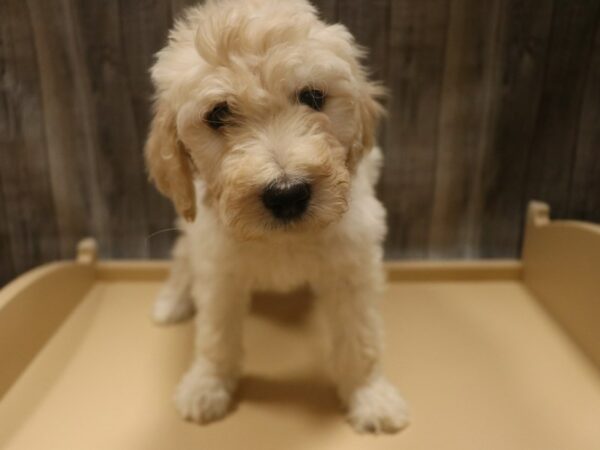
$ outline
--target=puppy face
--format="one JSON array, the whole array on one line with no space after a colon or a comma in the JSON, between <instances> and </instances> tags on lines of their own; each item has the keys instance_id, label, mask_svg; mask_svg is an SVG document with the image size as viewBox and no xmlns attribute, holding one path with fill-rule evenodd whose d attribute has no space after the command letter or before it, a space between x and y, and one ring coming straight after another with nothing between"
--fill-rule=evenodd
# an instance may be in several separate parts
<instances>
[{"instance_id":1,"label":"puppy face","mask_svg":"<svg viewBox=\"0 0 600 450\"><path fill-rule=\"evenodd\" d=\"M371 149L375 125L381 109L375 99L380 89L369 83L358 61L361 55L349 33L340 25L327 26L317 19L313 7L303 1L252 0L248 1L223 0L192 9L171 33L169 45L159 53L151 74L157 89L156 111L145 150L150 173L160 190L173 200L180 214L191 221L196 216L193 177L200 178L205 186L203 202L215 210L222 223L241 239L253 239L280 232L301 232L323 227L339 219L347 208L349 190L355 168L365 152Z\"/></svg>"}]
</instances>

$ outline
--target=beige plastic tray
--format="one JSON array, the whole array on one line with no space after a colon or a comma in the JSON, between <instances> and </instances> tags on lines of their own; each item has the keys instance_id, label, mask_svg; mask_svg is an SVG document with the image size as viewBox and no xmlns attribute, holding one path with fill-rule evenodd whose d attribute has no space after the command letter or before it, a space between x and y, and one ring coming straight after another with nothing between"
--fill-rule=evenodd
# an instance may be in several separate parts
<instances>
[{"instance_id":1,"label":"beige plastic tray","mask_svg":"<svg viewBox=\"0 0 600 450\"><path fill-rule=\"evenodd\" d=\"M309 298L299 292L284 299L271 295L255 299L246 334L247 362L235 410L225 420L203 427L180 420L171 401L172 393L191 356L192 323L164 327L154 326L149 317L150 306L167 270L167 263L96 261L93 243L82 243L77 261L49 264L25 274L0 292L0 449L150 450L155 449L255 449L566 450L600 450L600 226L573 222L550 222L546 205L531 204L522 261L431 263L388 263L390 281L382 307L386 328L386 370L411 404L412 424L406 431L392 436L357 436L345 422L319 361L321 348Z\"/></svg>"}]
</instances>

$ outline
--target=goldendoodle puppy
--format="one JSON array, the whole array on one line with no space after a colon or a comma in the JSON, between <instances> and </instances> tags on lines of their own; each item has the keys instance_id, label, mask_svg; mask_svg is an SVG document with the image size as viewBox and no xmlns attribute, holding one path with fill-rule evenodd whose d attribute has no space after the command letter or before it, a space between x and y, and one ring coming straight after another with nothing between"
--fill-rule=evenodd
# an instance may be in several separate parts
<instances>
[{"instance_id":1,"label":"goldendoodle puppy","mask_svg":"<svg viewBox=\"0 0 600 450\"><path fill-rule=\"evenodd\" d=\"M380 372L381 325L374 303L383 286L382 243L385 232L385 211L375 197L373 186L378 176L380 153L374 146L375 128L382 109L377 99L382 89L368 80L360 61L363 55L344 25L327 25L318 19L314 7L305 0L212 0L188 10L175 25L151 72L156 89L155 113L145 151L149 172L158 189L172 200L182 220L182 234L176 244L171 275L155 304L154 317L159 323L180 320L198 309L195 358L176 391L175 401L183 417L202 423L222 417L227 411L240 374L242 323L253 290L286 291L308 283L316 295L329 329L331 375L348 412L348 420L358 431L393 432L407 425L407 409L399 394Z\"/></svg>"}]
</instances>

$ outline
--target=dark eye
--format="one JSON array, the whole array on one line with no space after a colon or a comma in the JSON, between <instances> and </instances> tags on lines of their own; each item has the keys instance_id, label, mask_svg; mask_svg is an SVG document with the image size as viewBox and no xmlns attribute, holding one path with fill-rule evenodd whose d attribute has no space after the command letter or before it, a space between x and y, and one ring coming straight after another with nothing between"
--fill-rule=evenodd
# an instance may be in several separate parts
<instances>
[{"instance_id":1,"label":"dark eye","mask_svg":"<svg viewBox=\"0 0 600 450\"><path fill-rule=\"evenodd\" d=\"M321 111L324 105L326 97L325 93L321 90L308 88L303 88L298 94L298 101L302 104L306 105L313 109L317 111Z\"/></svg>"},{"instance_id":2,"label":"dark eye","mask_svg":"<svg viewBox=\"0 0 600 450\"><path fill-rule=\"evenodd\" d=\"M226 121L230 116L230 110L228 104L224 102L217 104L205 117L205 122L212 128L216 130L225 125Z\"/></svg>"}]
</instances>

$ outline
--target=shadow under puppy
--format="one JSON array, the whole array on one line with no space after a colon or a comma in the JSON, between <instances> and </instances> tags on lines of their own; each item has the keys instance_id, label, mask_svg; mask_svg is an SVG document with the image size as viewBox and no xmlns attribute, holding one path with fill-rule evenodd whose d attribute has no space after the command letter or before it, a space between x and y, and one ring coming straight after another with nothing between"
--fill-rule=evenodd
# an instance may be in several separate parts
<instances>
[{"instance_id":1,"label":"shadow under puppy","mask_svg":"<svg viewBox=\"0 0 600 450\"><path fill-rule=\"evenodd\" d=\"M240 372L242 352L242 323L253 291L287 291L308 283L328 324L328 340L332 349L328 367L351 423L358 432L395 432L408 424L406 404L380 371L381 325L374 303L383 286L382 243L385 233L385 211L373 194L381 157L374 145L375 128L382 109L377 99L382 89L369 81L360 60L363 55L344 25L327 25L318 19L314 7L305 0L209 0L205 4L190 8L176 24L150 72L156 89L155 113L145 151L149 172L158 189L173 201L182 221L170 278L157 299L153 314L157 322L179 321L197 309L194 360L178 386L174 400L183 417L202 423L220 418L228 411Z\"/></svg>"}]
</instances>

